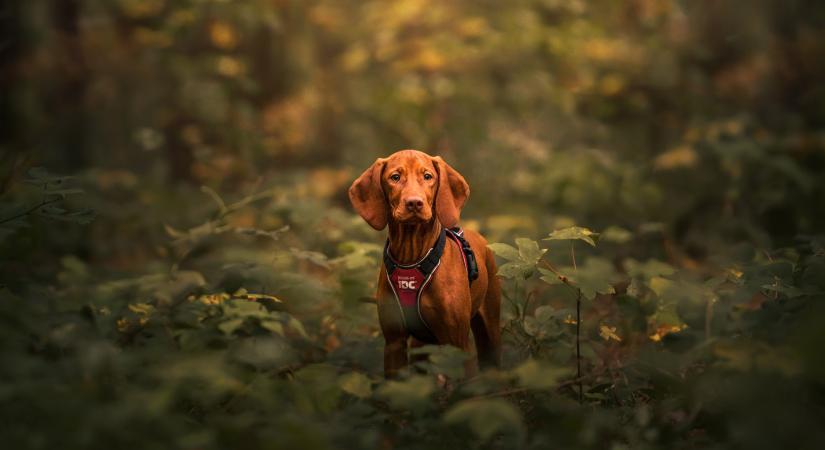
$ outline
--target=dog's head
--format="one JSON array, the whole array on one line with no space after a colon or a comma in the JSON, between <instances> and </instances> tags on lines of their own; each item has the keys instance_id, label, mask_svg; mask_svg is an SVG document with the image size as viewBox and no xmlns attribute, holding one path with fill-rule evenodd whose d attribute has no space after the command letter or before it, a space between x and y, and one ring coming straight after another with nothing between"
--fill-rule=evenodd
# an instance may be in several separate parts
<instances>
[{"instance_id":1,"label":"dog's head","mask_svg":"<svg viewBox=\"0 0 825 450\"><path fill-rule=\"evenodd\" d=\"M446 228L456 226L460 217L460 212L469 195L469 187L463 176L445 162L439 157L433 157L417 150L403 150L393 154L387 158L380 158L357 179L353 183L349 190L349 197L356 211L376 230L384 229L389 221L405 224L425 223L431 221L434 215Z\"/></svg>"}]
</instances>

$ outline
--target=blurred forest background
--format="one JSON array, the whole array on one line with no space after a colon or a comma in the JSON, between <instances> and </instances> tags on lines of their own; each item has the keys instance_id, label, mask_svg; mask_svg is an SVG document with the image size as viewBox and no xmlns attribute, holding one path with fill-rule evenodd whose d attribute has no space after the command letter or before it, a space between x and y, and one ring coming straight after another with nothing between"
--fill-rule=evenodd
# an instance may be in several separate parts
<instances>
[{"instance_id":1,"label":"blurred forest background","mask_svg":"<svg viewBox=\"0 0 825 450\"><path fill-rule=\"evenodd\" d=\"M821 448L825 440L825 327L825 4L812 0L478 0L25 0L2 0L0 12L0 436L9 448L379 448ZM504 281L505 367L462 381L461 352L437 347L402 380L382 380L382 345L372 296L383 238L352 212L345 192L352 180L377 157L411 147L442 156L468 179L472 190L462 225L481 230L494 245ZM575 334L581 326L583 376L576 378ZM551 264L570 277L572 285L561 285L545 268ZM574 315L577 295L582 298L582 316Z\"/></svg>"}]
</instances>

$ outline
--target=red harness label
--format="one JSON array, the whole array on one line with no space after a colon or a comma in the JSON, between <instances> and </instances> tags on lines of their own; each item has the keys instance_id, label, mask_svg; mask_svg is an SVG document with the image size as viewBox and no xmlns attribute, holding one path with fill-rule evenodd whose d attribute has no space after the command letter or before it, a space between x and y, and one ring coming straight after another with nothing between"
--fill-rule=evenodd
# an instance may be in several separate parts
<instances>
[{"instance_id":1,"label":"red harness label","mask_svg":"<svg viewBox=\"0 0 825 450\"><path fill-rule=\"evenodd\" d=\"M402 268L398 267L389 278L393 290L397 296L399 302L402 307L415 307L417 304L417 300L420 292L423 288L425 284L425 277L417 268Z\"/></svg>"}]
</instances>

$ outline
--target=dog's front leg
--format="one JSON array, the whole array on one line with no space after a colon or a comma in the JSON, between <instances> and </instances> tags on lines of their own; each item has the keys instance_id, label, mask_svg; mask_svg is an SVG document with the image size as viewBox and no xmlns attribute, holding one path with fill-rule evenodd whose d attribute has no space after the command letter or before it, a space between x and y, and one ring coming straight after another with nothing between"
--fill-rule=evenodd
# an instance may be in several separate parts
<instances>
[{"instance_id":1,"label":"dog's front leg","mask_svg":"<svg viewBox=\"0 0 825 450\"><path fill-rule=\"evenodd\" d=\"M384 360L384 373L386 378L392 378L397 376L398 372L408 364L407 338L399 335L389 337L385 337Z\"/></svg>"},{"instance_id":2,"label":"dog's front leg","mask_svg":"<svg viewBox=\"0 0 825 450\"><path fill-rule=\"evenodd\" d=\"M379 288L377 294L379 323L385 340L384 357L384 373L386 378L394 378L400 370L408 365L408 334L405 329L400 310L387 282L385 273L382 269L378 282Z\"/></svg>"}]
</instances>

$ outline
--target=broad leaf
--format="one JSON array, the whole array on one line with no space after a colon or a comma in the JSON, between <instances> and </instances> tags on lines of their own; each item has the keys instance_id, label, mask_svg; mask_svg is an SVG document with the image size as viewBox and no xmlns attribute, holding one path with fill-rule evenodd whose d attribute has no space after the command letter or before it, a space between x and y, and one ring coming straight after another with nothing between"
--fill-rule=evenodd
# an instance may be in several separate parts
<instances>
[{"instance_id":1,"label":"broad leaf","mask_svg":"<svg viewBox=\"0 0 825 450\"><path fill-rule=\"evenodd\" d=\"M521 414L512 404L502 399L473 399L460 402L446 412L443 418L447 424L466 424L470 429L482 442L486 442L498 433L511 432L521 437L524 433L524 427Z\"/></svg>"},{"instance_id":2,"label":"broad leaf","mask_svg":"<svg viewBox=\"0 0 825 450\"><path fill-rule=\"evenodd\" d=\"M509 279L516 278L527 279L532 275L535 268L533 264L528 264L518 261L516 262L508 262L498 268L497 275Z\"/></svg>"},{"instance_id":3,"label":"broad leaf","mask_svg":"<svg viewBox=\"0 0 825 450\"><path fill-rule=\"evenodd\" d=\"M369 397L372 392L371 382L367 376L358 372L350 372L338 377L338 386L344 391L356 397L363 398Z\"/></svg>"},{"instance_id":4,"label":"broad leaf","mask_svg":"<svg viewBox=\"0 0 825 450\"><path fill-rule=\"evenodd\" d=\"M633 238L633 233L623 228L615 226L610 226L601 233L598 240L602 240L616 243L621 244L625 243L629 241Z\"/></svg>"},{"instance_id":5,"label":"broad leaf","mask_svg":"<svg viewBox=\"0 0 825 450\"><path fill-rule=\"evenodd\" d=\"M628 274L634 277L639 277L647 280L656 277L672 275L676 270L669 264L653 259L649 259L643 263L641 263L633 259L629 259L625 261Z\"/></svg>"},{"instance_id":6,"label":"broad leaf","mask_svg":"<svg viewBox=\"0 0 825 450\"><path fill-rule=\"evenodd\" d=\"M517 238L516 243L518 247L518 252L522 261L526 263L536 263L547 250L545 249L540 249L537 242L531 239L525 238Z\"/></svg>"},{"instance_id":7,"label":"broad leaf","mask_svg":"<svg viewBox=\"0 0 825 450\"><path fill-rule=\"evenodd\" d=\"M494 243L487 246L493 251L495 255L503 258L509 261L517 261L521 259L519 252L516 248L504 243Z\"/></svg>"},{"instance_id":8,"label":"broad leaf","mask_svg":"<svg viewBox=\"0 0 825 450\"><path fill-rule=\"evenodd\" d=\"M587 228L576 226L553 231L545 240L580 240L586 242L592 246L596 246L596 240L598 240L599 234L594 232Z\"/></svg>"},{"instance_id":9,"label":"broad leaf","mask_svg":"<svg viewBox=\"0 0 825 450\"><path fill-rule=\"evenodd\" d=\"M435 390L435 385L432 376L416 375L402 381L389 381L377 390L377 395L390 403L393 407L404 410L412 410L416 411L424 409L429 403L430 397Z\"/></svg>"},{"instance_id":10,"label":"broad leaf","mask_svg":"<svg viewBox=\"0 0 825 450\"><path fill-rule=\"evenodd\" d=\"M561 380L571 375L571 369L566 367L554 367L530 358L525 362L511 372L517 377L520 386L530 389L537 390L547 390L556 388Z\"/></svg>"},{"instance_id":11,"label":"broad leaf","mask_svg":"<svg viewBox=\"0 0 825 450\"><path fill-rule=\"evenodd\" d=\"M560 268L560 272L567 277L570 283L581 290L583 298L588 299L592 299L598 294L610 294L615 292L612 283L616 281L617 275L611 262L605 259L596 257L590 257L584 263L577 268L569 267Z\"/></svg>"}]
</instances>

